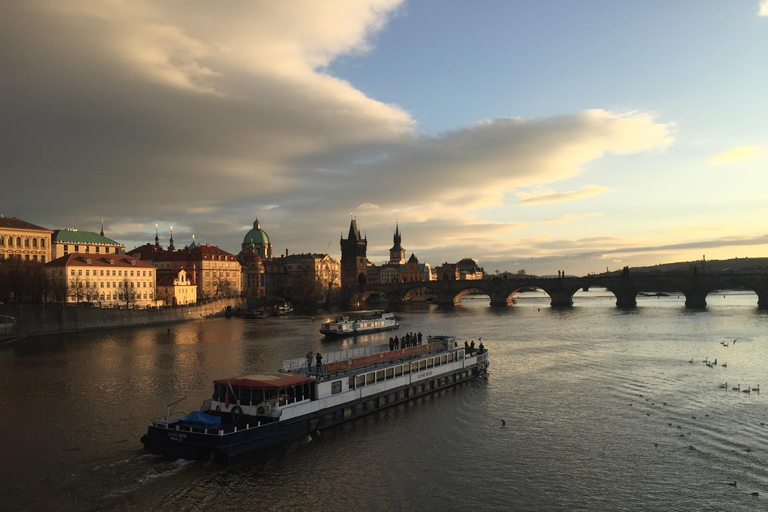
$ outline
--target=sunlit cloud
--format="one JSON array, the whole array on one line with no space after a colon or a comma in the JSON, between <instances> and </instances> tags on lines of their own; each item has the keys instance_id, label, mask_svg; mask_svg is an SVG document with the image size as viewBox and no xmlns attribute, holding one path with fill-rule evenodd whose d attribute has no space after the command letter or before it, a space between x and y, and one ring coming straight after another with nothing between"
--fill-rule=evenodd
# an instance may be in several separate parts
<instances>
[{"instance_id":1,"label":"sunlit cloud","mask_svg":"<svg viewBox=\"0 0 768 512\"><path fill-rule=\"evenodd\" d=\"M553 222L558 223L567 222L571 222L586 218L600 216L603 214L599 212L590 212L592 213L574 214L566 214L561 216L545 219L541 222Z\"/></svg>"},{"instance_id":2,"label":"sunlit cloud","mask_svg":"<svg viewBox=\"0 0 768 512\"><path fill-rule=\"evenodd\" d=\"M380 208L378 205L371 203L368 202L360 204L357 208L357 209L362 210L376 210Z\"/></svg>"},{"instance_id":3,"label":"sunlit cloud","mask_svg":"<svg viewBox=\"0 0 768 512\"><path fill-rule=\"evenodd\" d=\"M759 146L740 146L711 156L709 160L711 164L725 164L737 162L742 160L760 155L764 152L764 148Z\"/></svg>"},{"instance_id":4,"label":"sunlit cloud","mask_svg":"<svg viewBox=\"0 0 768 512\"><path fill-rule=\"evenodd\" d=\"M758 15L762 17L768 17L768 0L761 0L760 3L759 8Z\"/></svg>"},{"instance_id":5,"label":"sunlit cloud","mask_svg":"<svg viewBox=\"0 0 768 512\"><path fill-rule=\"evenodd\" d=\"M546 190L529 193L523 192L516 192L515 194L518 198L520 204L539 204L571 201L586 198L612 191L609 188L595 185L588 185L576 191L560 192L559 193L552 190Z\"/></svg>"}]
</instances>

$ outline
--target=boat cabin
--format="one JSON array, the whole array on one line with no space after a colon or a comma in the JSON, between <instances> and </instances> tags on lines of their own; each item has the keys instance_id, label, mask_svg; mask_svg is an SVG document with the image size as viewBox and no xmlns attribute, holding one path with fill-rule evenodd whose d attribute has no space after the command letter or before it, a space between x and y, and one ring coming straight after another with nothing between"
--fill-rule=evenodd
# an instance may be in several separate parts
<instances>
[{"instance_id":1,"label":"boat cabin","mask_svg":"<svg viewBox=\"0 0 768 512\"><path fill-rule=\"evenodd\" d=\"M241 415L279 418L282 407L308 402L315 398L315 379L306 376L288 372L269 372L264 373L238 376L214 381L214 391L210 406L210 410L218 412L231 412L234 417Z\"/></svg>"}]
</instances>

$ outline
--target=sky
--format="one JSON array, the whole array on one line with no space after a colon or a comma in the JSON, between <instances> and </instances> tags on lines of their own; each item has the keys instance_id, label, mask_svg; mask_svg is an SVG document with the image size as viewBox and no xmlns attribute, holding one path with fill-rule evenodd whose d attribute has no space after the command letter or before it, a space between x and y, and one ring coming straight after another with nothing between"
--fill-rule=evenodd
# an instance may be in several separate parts
<instances>
[{"instance_id":1,"label":"sky","mask_svg":"<svg viewBox=\"0 0 768 512\"><path fill-rule=\"evenodd\" d=\"M47 227L99 231L103 218L106 235L131 248L154 240L156 223L166 244L172 227L177 248L196 240L236 253L256 218L269 235L275 254L314 252L340 257L339 239L347 234L352 214L367 238L369 261L385 262L398 224L406 252L433 266L471 256L488 272L505 271L553 275L559 270L575 275L678 261L768 256L768 0L539 0L378 0L262 2L251 1L27 0L0 5L0 213Z\"/></svg>"}]
</instances>

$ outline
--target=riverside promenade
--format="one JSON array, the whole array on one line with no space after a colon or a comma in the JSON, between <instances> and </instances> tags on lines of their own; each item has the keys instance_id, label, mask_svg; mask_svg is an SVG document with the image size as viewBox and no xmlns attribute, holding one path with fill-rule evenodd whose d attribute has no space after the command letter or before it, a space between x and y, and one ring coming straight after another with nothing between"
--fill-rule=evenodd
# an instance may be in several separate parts
<instances>
[{"instance_id":1,"label":"riverside promenade","mask_svg":"<svg viewBox=\"0 0 768 512\"><path fill-rule=\"evenodd\" d=\"M245 299L231 298L207 302L203 304L152 309L126 309L55 305L37 306L4 307L0 309L6 328L0 334L0 342L28 336L76 332L181 322L224 315L228 307L234 309L245 306Z\"/></svg>"}]
</instances>

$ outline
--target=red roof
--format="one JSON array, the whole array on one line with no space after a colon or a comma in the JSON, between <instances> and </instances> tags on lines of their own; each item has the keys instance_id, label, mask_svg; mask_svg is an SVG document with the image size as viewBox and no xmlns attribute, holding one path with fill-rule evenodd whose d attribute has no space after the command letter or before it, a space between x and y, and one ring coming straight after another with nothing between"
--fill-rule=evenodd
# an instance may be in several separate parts
<instances>
[{"instance_id":1,"label":"red roof","mask_svg":"<svg viewBox=\"0 0 768 512\"><path fill-rule=\"evenodd\" d=\"M8 217L0 216L0 227L16 229L32 230L53 231L43 227L41 227L23 220L17 217Z\"/></svg>"},{"instance_id":2,"label":"red roof","mask_svg":"<svg viewBox=\"0 0 768 512\"><path fill-rule=\"evenodd\" d=\"M269 389L275 389L288 386L305 383L314 382L314 379L298 374L286 372L267 372L265 373L245 375L223 379L214 380L214 384L225 385L230 384L234 386L246 388Z\"/></svg>"},{"instance_id":3,"label":"red roof","mask_svg":"<svg viewBox=\"0 0 768 512\"><path fill-rule=\"evenodd\" d=\"M149 268L153 269L157 268L153 265L133 257L127 255L117 254L105 255L78 253L73 253L58 258L45 265L50 267L61 266L84 266L107 267L142 268L146 269Z\"/></svg>"}]
</instances>

